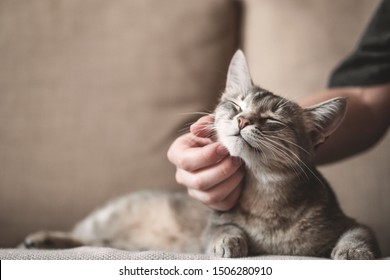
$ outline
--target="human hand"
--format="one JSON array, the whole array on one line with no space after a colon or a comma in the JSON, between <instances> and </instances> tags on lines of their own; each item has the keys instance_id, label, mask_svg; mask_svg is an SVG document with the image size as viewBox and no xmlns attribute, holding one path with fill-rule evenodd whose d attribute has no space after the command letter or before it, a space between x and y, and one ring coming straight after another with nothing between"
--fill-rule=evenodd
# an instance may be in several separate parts
<instances>
[{"instance_id":1,"label":"human hand","mask_svg":"<svg viewBox=\"0 0 390 280\"><path fill-rule=\"evenodd\" d=\"M190 196L200 201L212 209L220 211L226 211L233 207L237 201L241 191L241 182L244 176L244 172L241 159L230 156L226 148L217 142L213 142L210 138L210 133L207 127L213 124L214 120L213 116L209 115L201 118L191 126L190 132L177 138L172 144L168 151L168 158L176 167L176 181L180 184L186 187Z\"/></svg>"}]
</instances>

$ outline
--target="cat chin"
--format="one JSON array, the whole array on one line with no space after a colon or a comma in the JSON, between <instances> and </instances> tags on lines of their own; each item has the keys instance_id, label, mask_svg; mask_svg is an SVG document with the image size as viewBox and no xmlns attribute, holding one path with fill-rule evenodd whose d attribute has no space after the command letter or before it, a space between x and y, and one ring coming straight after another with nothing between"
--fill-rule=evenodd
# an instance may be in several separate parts
<instances>
[{"instance_id":1,"label":"cat chin","mask_svg":"<svg viewBox=\"0 0 390 280\"><path fill-rule=\"evenodd\" d=\"M229 152L230 155L234 157L239 157L244 159L245 155L249 152L249 148L247 143L240 137L236 136L228 136L221 139L222 144L226 147Z\"/></svg>"}]
</instances>

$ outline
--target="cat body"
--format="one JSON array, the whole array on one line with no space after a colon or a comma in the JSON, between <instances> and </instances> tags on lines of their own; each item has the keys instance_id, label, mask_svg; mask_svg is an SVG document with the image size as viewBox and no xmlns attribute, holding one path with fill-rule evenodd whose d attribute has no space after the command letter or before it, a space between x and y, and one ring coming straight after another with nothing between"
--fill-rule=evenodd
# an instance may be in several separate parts
<instances>
[{"instance_id":1,"label":"cat body","mask_svg":"<svg viewBox=\"0 0 390 280\"><path fill-rule=\"evenodd\" d=\"M338 98L304 109L292 102L254 85L251 79L245 57L241 51L237 51L230 63L226 88L214 113L216 122L209 129L215 132L217 140L224 145L232 156L240 157L245 162L246 174L243 190L238 202L231 210L225 212L213 211L194 200L182 192L144 192L132 194L118 199L97 210L76 225L71 233L53 232L38 232L27 237L25 241L26 247L64 248L85 245L111 247L130 250L164 250L191 253L205 253L220 257L240 257L266 254L329 257L336 259L371 259L379 257L379 248L374 235L368 227L361 225L343 213L330 186L316 169L313 162L315 151L336 129L342 121L346 108L346 100Z\"/></svg>"},{"instance_id":2,"label":"cat body","mask_svg":"<svg viewBox=\"0 0 390 280\"><path fill-rule=\"evenodd\" d=\"M259 190L258 182L256 178L254 183L247 182L241 198L235 208L225 213L214 213L213 221L216 226L226 224L234 224L239 228L244 230L248 245L248 255L261 255L265 254L282 255L297 255L329 257L332 250L342 233L356 223L352 220L344 216L339 208L332 192L327 186L320 185L314 186L308 183L291 188L292 185L285 185L284 195L282 196L272 190L272 185ZM290 201L288 192L295 192ZM297 192L301 192L301 197L297 197Z\"/></svg>"},{"instance_id":3,"label":"cat body","mask_svg":"<svg viewBox=\"0 0 390 280\"><path fill-rule=\"evenodd\" d=\"M109 203L104 207L99 209L77 224L72 232L72 236L80 240L85 244L96 246L104 246L136 251L141 250L159 250L185 252L201 252L202 250L199 238L206 226L207 220L207 216L206 209L199 203L189 197L186 193L182 192L145 191L131 194L117 199Z\"/></svg>"}]
</instances>

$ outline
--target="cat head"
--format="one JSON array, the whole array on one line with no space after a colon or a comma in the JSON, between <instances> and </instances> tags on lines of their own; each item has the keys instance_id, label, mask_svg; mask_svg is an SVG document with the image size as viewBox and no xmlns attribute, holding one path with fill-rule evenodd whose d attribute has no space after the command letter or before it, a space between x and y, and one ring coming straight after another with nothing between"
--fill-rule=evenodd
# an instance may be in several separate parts
<instances>
[{"instance_id":1,"label":"cat head","mask_svg":"<svg viewBox=\"0 0 390 280\"><path fill-rule=\"evenodd\" d=\"M305 166L313 160L315 148L324 142L336 129L342 121L346 110L346 100L342 98L336 98L308 108L302 108L296 103L268 91L253 84L245 57L242 51L238 50L233 57L230 63L225 90L215 111L215 128L218 140L227 148L231 155L242 158L249 168L282 168L296 169L300 166Z\"/></svg>"}]
</instances>

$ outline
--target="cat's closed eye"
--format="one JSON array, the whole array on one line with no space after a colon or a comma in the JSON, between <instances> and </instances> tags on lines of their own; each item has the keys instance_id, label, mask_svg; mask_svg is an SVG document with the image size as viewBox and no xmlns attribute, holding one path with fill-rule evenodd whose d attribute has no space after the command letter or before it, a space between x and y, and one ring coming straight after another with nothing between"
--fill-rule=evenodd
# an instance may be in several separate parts
<instances>
[{"instance_id":1,"label":"cat's closed eye","mask_svg":"<svg viewBox=\"0 0 390 280\"><path fill-rule=\"evenodd\" d=\"M263 127L270 131L276 131L284 129L289 127L286 124L279 120L272 118L266 118L264 122L264 126Z\"/></svg>"}]
</instances>

